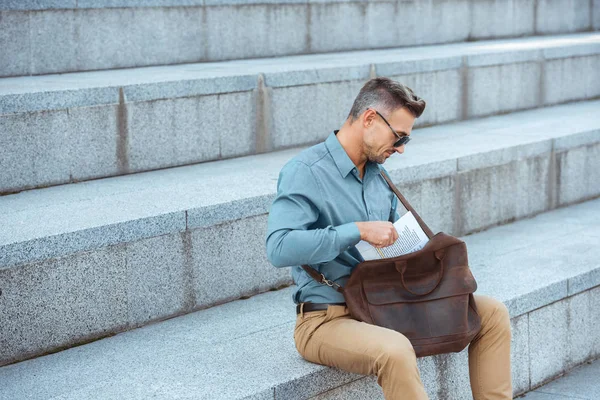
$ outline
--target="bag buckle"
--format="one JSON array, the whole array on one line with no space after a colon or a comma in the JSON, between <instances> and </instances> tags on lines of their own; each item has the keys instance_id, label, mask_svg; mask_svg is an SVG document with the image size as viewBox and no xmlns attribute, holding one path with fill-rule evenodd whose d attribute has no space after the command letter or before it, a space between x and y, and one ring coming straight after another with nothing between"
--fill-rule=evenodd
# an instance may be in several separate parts
<instances>
[{"instance_id":1,"label":"bag buckle","mask_svg":"<svg viewBox=\"0 0 600 400\"><path fill-rule=\"evenodd\" d=\"M324 284L330 287L332 287L339 291L341 288L341 286L333 281L329 280L321 273L321 284Z\"/></svg>"},{"instance_id":2,"label":"bag buckle","mask_svg":"<svg viewBox=\"0 0 600 400\"><path fill-rule=\"evenodd\" d=\"M334 284L335 283L325 278L324 274L321 274L321 283L324 284L329 285L327 286L333 287Z\"/></svg>"}]
</instances>

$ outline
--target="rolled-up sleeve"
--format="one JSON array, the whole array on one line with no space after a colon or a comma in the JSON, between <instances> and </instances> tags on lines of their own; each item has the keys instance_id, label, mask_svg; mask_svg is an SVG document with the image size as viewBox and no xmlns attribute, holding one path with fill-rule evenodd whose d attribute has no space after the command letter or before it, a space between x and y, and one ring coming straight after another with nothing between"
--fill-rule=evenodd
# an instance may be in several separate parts
<instances>
[{"instance_id":1,"label":"rolled-up sleeve","mask_svg":"<svg viewBox=\"0 0 600 400\"><path fill-rule=\"evenodd\" d=\"M277 194L271 206L269 214L266 241L267 258L276 267L281 267L328 262L334 259L341 253L360 241L360 232L356 223L352 222L336 226L330 225L322 228L310 229L319 219L319 210L322 206L322 196L318 181L308 165L300 161L295 161L285 165L280 172L277 187Z\"/></svg>"}]
</instances>

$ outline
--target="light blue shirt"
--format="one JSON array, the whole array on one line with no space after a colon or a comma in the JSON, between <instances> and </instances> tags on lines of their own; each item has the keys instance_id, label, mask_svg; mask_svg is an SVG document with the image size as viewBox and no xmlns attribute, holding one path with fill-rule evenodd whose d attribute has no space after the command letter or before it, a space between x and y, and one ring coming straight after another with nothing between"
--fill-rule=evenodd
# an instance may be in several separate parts
<instances>
[{"instance_id":1,"label":"light blue shirt","mask_svg":"<svg viewBox=\"0 0 600 400\"><path fill-rule=\"evenodd\" d=\"M267 258L276 267L292 266L292 277L297 287L293 295L293 302L334 303L344 302L344 296L331 287L318 283L302 269L301 264L307 264L324 274L326 278L344 286L354 267L363 260L355 246L360 240L360 233L356 221L387 221L394 222L400 218L396 211L397 199L379 172L381 168L387 173L381 164L366 162L364 177L360 179L358 170L336 137L337 131L333 131L325 141L306 149L286 163L280 172L277 187L277 194L269 211L266 241Z\"/></svg>"}]
</instances>

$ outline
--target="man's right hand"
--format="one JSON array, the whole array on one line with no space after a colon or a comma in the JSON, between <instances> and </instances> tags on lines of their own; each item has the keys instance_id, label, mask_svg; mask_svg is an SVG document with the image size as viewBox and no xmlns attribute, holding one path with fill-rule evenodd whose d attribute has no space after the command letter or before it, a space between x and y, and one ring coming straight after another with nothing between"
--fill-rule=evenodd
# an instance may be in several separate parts
<instances>
[{"instance_id":1,"label":"man's right hand","mask_svg":"<svg viewBox=\"0 0 600 400\"><path fill-rule=\"evenodd\" d=\"M388 221L369 221L367 222L356 222L360 232L361 240L363 240L378 248L390 246L398 239L398 234L392 223Z\"/></svg>"}]
</instances>

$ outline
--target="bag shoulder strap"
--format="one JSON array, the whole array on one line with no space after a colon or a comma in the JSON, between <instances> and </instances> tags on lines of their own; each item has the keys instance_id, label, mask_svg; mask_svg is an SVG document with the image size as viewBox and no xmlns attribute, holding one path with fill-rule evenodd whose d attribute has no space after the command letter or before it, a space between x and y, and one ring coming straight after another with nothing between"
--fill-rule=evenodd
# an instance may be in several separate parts
<instances>
[{"instance_id":1,"label":"bag shoulder strap","mask_svg":"<svg viewBox=\"0 0 600 400\"><path fill-rule=\"evenodd\" d=\"M429 239L434 235L432 231L422 219L416 211L410 204L406 199L400 192L393 183L387 174L383 169L380 169L380 173L386 181L388 185L398 198L407 210L411 212Z\"/></svg>"},{"instance_id":2,"label":"bag shoulder strap","mask_svg":"<svg viewBox=\"0 0 600 400\"><path fill-rule=\"evenodd\" d=\"M302 268L314 279L319 283L332 287L336 290L341 293L343 293L343 287L336 283L327 279L324 275L308 265L302 265Z\"/></svg>"}]
</instances>

